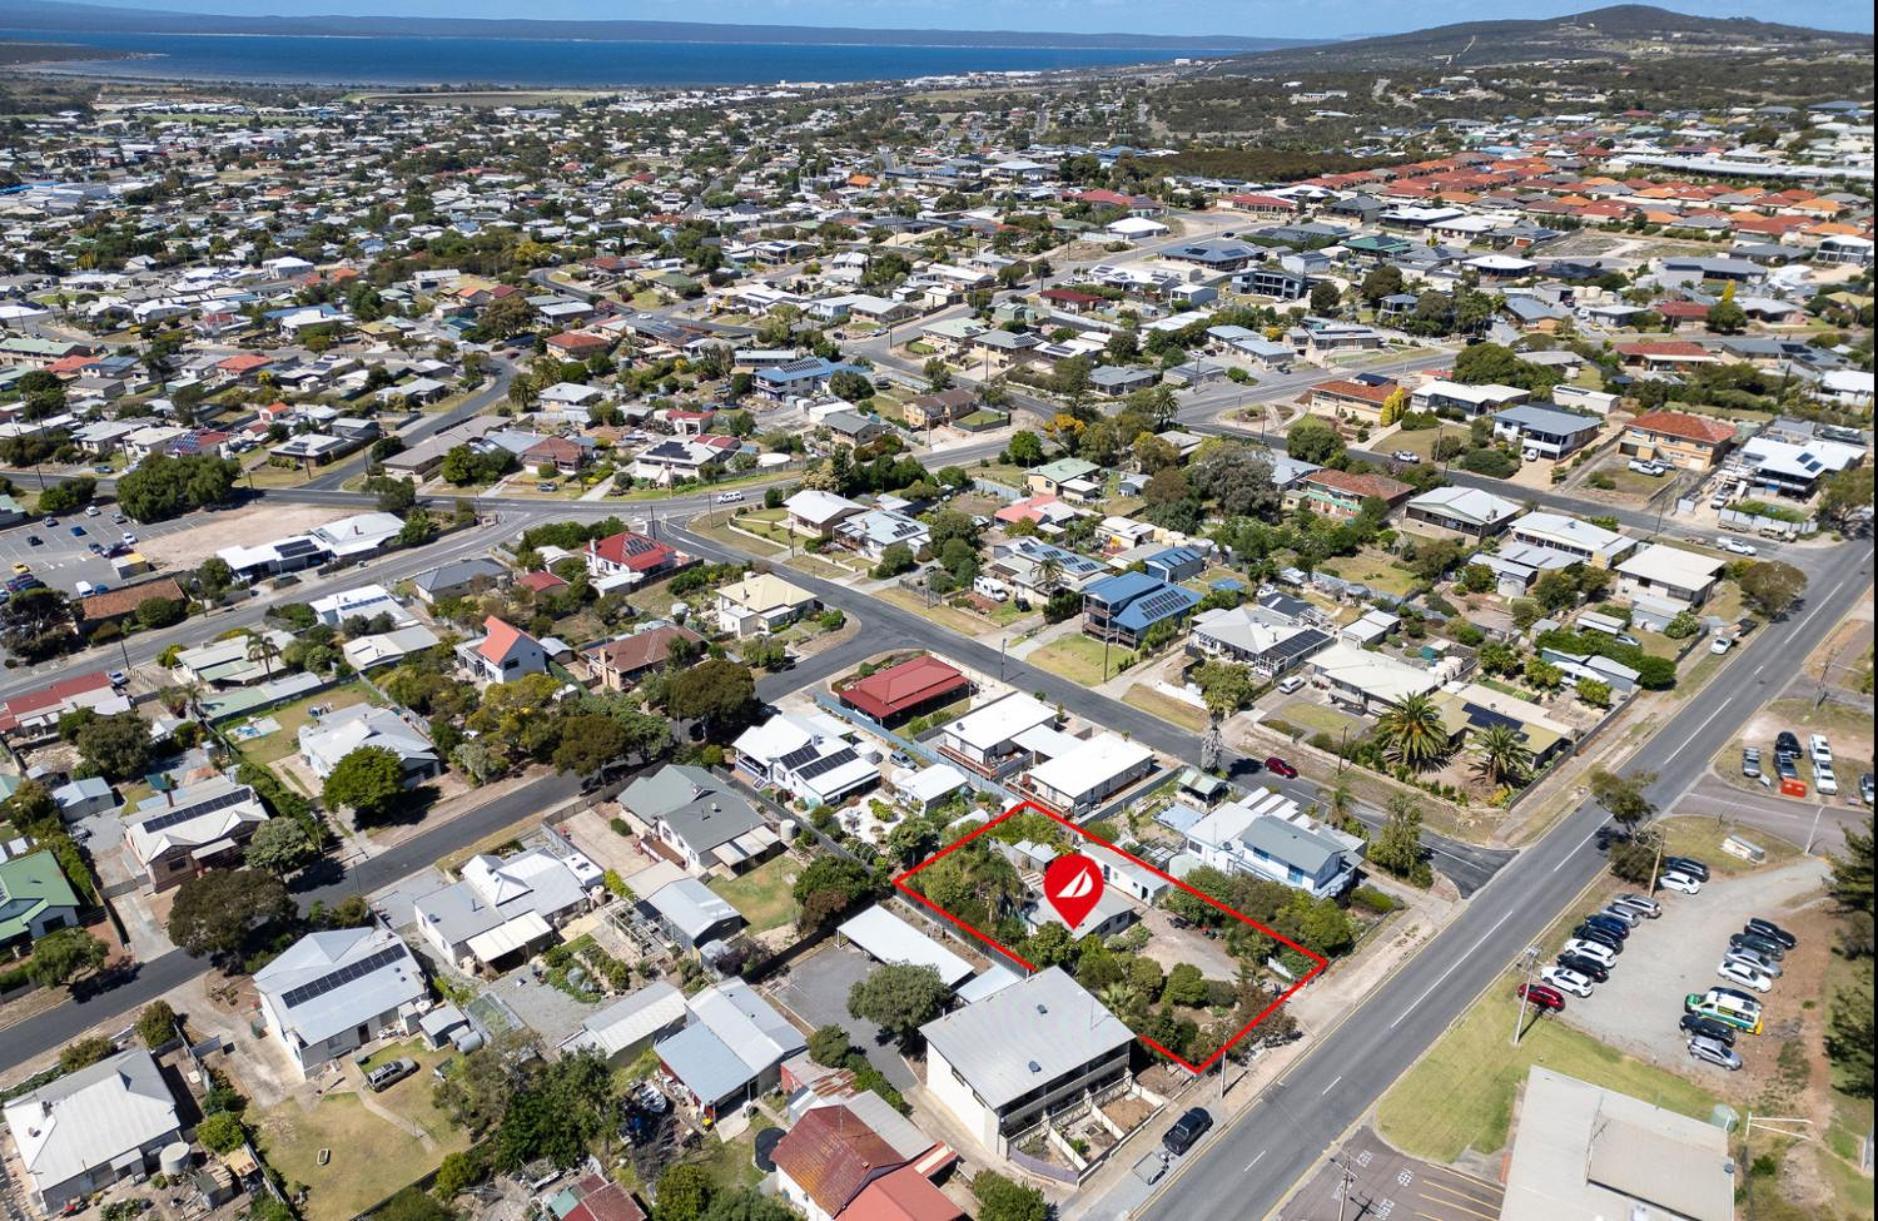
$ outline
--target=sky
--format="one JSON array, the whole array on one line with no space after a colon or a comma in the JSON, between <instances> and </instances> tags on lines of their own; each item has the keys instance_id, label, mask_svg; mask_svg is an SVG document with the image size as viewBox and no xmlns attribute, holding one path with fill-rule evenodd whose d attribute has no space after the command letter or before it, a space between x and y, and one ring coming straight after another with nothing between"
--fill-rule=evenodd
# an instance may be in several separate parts
<instances>
[{"instance_id":1,"label":"sky","mask_svg":"<svg viewBox=\"0 0 1878 1221\"><path fill-rule=\"evenodd\" d=\"M327 14L465 18L624 19L819 26L1017 30L1084 33L1223 34L1269 37L1336 38L1391 33L1463 21L1556 16L1602 7L1613 0L1529 0L1515 8L1500 0L1316 0L1304 5L1291 0L1077 0L930 0L644 0L629 4L597 3L593 0L533 0L519 7L511 0L95 0L128 6L249 16ZM1713 17L1749 17L1822 28L1871 32L1874 11L1870 0L1788 0L1776 6L1761 0L1657 0L1660 7Z\"/></svg>"}]
</instances>

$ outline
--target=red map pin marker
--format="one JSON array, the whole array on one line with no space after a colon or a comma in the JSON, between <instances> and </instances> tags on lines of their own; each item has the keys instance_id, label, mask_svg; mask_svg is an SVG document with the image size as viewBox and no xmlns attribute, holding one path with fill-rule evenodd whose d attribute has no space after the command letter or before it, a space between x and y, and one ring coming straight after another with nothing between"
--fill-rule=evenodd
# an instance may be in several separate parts
<instances>
[{"instance_id":1,"label":"red map pin marker","mask_svg":"<svg viewBox=\"0 0 1878 1221\"><path fill-rule=\"evenodd\" d=\"M1085 856L1073 853L1060 856L1051 861L1044 871L1044 895L1053 908L1073 931L1094 908L1103 894L1105 883L1097 863Z\"/></svg>"}]
</instances>

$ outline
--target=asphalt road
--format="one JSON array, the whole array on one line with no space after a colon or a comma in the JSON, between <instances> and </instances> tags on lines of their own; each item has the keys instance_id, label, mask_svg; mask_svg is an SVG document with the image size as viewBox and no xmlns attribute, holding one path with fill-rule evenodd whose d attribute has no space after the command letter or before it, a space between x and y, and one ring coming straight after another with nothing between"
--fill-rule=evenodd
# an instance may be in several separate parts
<instances>
[{"instance_id":1,"label":"asphalt road","mask_svg":"<svg viewBox=\"0 0 1878 1221\"><path fill-rule=\"evenodd\" d=\"M1482 990L1490 986L1603 868L1604 859L1591 842L1606 815L1588 801L1493 877L1453 923L1383 985L1245 1112L1198 1159L1191 1159L1136 1216L1157 1219L1268 1216L1291 1187L1441 1034ZM1711 758L1791 675L1869 586L1871 552L1858 543L1836 548L1814 576L1811 595L1786 621L1756 635L1700 698L1691 700L1643 749L1636 764L1659 774L1649 795L1666 809L1703 774Z\"/></svg>"}]
</instances>

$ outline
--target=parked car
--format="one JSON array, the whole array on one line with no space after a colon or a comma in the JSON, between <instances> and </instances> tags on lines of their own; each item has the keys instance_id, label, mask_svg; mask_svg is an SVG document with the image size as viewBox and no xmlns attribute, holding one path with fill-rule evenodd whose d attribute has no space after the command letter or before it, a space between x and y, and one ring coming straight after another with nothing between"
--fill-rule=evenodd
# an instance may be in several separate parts
<instances>
[{"instance_id":1,"label":"parked car","mask_svg":"<svg viewBox=\"0 0 1878 1221\"><path fill-rule=\"evenodd\" d=\"M1696 859L1678 855L1665 855L1661 861L1665 870L1680 873L1702 882L1707 882L1710 878L1710 872L1706 864Z\"/></svg>"},{"instance_id":2,"label":"parked car","mask_svg":"<svg viewBox=\"0 0 1878 1221\"><path fill-rule=\"evenodd\" d=\"M714 498L714 503L722 504L741 503L745 497L744 491L732 490L718 493Z\"/></svg>"},{"instance_id":3,"label":"parked car","mask_svg":"<svg viewBox=\"0 0 1878 1221\"><path fill-rule=\"evenodd\" d=\"M43 545L43 541L37 534L30 534L26 536L27 545L31 547L38 547Z\"/></svg>"},{"instance_id":4,"label":"parked car","mask_svg":"<svg viewBox=\"0 0 1878 1221\"><path fill-rule=\"evenodd\" d=\"M1628 928L1635 929L1645 918L1639 913L1615 903L1611 903L1599 911L1598 915L1607 915L1624 922Z\"/></svg>"},{"instance_id":5,"label":"parked car","mask_svg":"<svg viewBox=\"0 0 1878 1221\"><path fill-rule=\"evenodd\" d=\"M1782 758L1797 759L1801 753L1801 748L1797 735L1790 731L1783 730L1778 733L1775 740L1775 755L1777 760Z\"/></svg>"},{"instance_id":6,"label":"parked car","mask_svg":"<svg viewBox=\"0 0 1878 1221\"><path fill-rule=\"evenodd\" d=\"M1184 1154L1213 1126L1213 1119L1204 1108L1194 1107L1185 1112L1168 1130L1163 1137L1163 1146L1170 1152L1177 1155Z\"/></svg>"},{"instance_id":7,"label":"parked car","mask_svg":"<svg viewBox=\"0 0 1878 1221\"><path fill-rule=\"evenodd\" d=\"M69 534L75 538L81 538L86 536L87 532L85 528L81 525L72 525L69 529Z\"/></svg>"},{"instance_id":8,"label":"parked car","mask_svg":"<svg viewBox=\"0 0 1878 1221\"><path fill-rule=\"evenodd\" d=\"M1762 774L1760 749L1753 747L1745 747L1742 753L1741 771L1743 776L1750 779L1759 779Z\"/></svg>"},{"instance_id":9,"label":"parked car","mask_svg":"<svg viewBox=\"0 0 1878 1221\"><path fill-rule=\"evenodd\" d=\"M1620 632L1613 635L1613 639L1619 643L1630 646L1634 648L1641 647L1641 642L1639 638L1627 632Z\"/></svg>"},{"instance_id":10,"label":"parked car","mask_svg":"<svg viewBox=\"0 0 1878 1221\"><path fill-rule=\"evenodd\" d=\"M1662 910L1661 905L1654 900L1638 894L1627 892L1615 896L1614 903L1636 909L1646 917L1652 919L1660 917Z\"/></svg>"},{"instance_id":11,"label":"parked car","mask_svg":"<svg viewBox=\"0 0 1878 1221\"><path fill-rule=\"evenodd\" d=\"M368 1088L374 1092L379 1092L417 1071L418 1066L414 1060L402 1057L371 1070L366 1077Z\"/></svg>"},{"instance_id":12,"label":"parked car","mask_svg":"<svg viewBox=\"0 0 1878 1221\"><path fill-rule=\"evenodd\" d=\"M1572 937L1578 941L1600 945L1613 954L1621 954L1624 948L1622 939L1602 928L1586 924L1581 924L1572 930Z\"/></svg>"},{"instance_id":13,"label":"parked car","mask_svg":"<svg viewBox=\"0 0 1878 1221\"><path fill-rule=\"evenodd\" d=\"M1723 655L1730 651L1734 642L1731 638L1723 636L1717 636L1710 642L1709 651L1715 655Z\"/></svg>"},{"instance_id":14,"label":"parked car","mask_svg":"<svg viewBox=\"0 0 1878 1221\"><path fill-rule=\"evenodd\" d=\"M1777 961L1784 959L1786 948L1782 943L1772 938L1749 931L1744 931L1732 935L1729 942L1730 948L1744 948L1771 958Z\"/></svg>"},{"instance_id":15,"label":"parked car","mask_svg":"<svg viewBox=\"0 0 1878 1221\"><path fill-rule=\"evenodd\" d=\"M137 536L133 533L126 531L121 536L121 541L127 546L133 546L137 544L138 540Z\"/></svg>"},{"instance_id":16,"label":"parked car","mask_svg":"<svg viewBox=\"0 0 1878 1221\"><path fill-rule=\"evenodd\" d=\"M1421 463L1421 456L1413 450L1400 449L1392 452L1391 457L1395 460L1410 465L1415 465Z\"/></svg>"},{"instance_id":17,"label":"parked car","mask_svg":"<svg viewBox=\"0 0 1878 1221\"><path fill-rule=\"evenodd\" d=\"M1873 773L1868 772L1860 774L1859 789L1861 798L1868 807L1874 805L1875 794L1875 783Z\"/></svg>"},{"instance_id":18,"label":"parked car","mask_svg":"<svg viewBox=\"0 0 1878 1221\"><path fill-rule=\"evenodd\" d=\"M1267 770L1286 779L1296 779L1299 774L1296 768L1283 758L1274 756L1267 758L1264 763Z\"/></svg>"},{"instance_id":19,"label":"parked car","mask_svg":"<svg viewBox=\"0 0 1878 1221\"><path fill-rule=\"evenodd\" d=\"M1824 735L1815 733L1809 736L1809 752L1815 764L1832 765L1834 757L1829 739Z\"/></svg>"},{"instance_id":20,"label":"parked car","mask_svg":"<svg viewBox=\"0 0 1878 1221\"><path fill-rule=\"evenodd\" d=\"M1584 917L1584 923L1592 927L1602 929L1621 939L1627 939L1631 931L1631 925L1626 921L1598 912Z\"/></svg>"},{"instance_id":21,"label":"parked car","mask_svg":"<svg viewBox=\"0 0 1878 1221\"><path fill-rule=\"evenodd\" d=\"M1740 1056L1731 1046L1703 1037L1690 1038L1687 1046L1689 1055L1693 1058L1733 1071L1740 1069L1743 1063Z\"/></svg>"},{"instance_id":22,"label":"parked car","mask_svg":"<svg viewBox=\"0 0 1878 1221\"><path fill-rule=\"evenodd\" d=\"M1729 1047L1734 1045L1736 1034L1735 1029L1716 1019L1693 1013L1685 1013L1680 1022L1680 1029L1691 1036L1698 1036L1715 1041Z\"/></svg>"},{"instance_id":23,"label":"parked car","mask_svg":"<svg viewBox=\"0 0 1878 1221\"><path fill-rule=\"evenodd\" d=\"M1835 772L1829 763L1816 763L1814 769L1814 784L1819 793L1825 795L1836 795L1839 790Z\"/></svg>"},{"instance_id":24,"label":"parked car","mask_svg":"<svg viewBox=\"0 0 1878 1221\"><path fill-rule=\"evenodd\" d=\"M1557 989L1543 984L1522 984L1515 990L1517 996L1531 1003L1541 1010L1552 1011L1562 1011L1566 1005L1564 997Z\"/></svg>"},{"instance_id":25,"label":"parked car","mask_svg":"<svg viewBox=\"0 0 1878 1221\"><path fill-rule=\"evenodd\" d=\"M1731 959L1726 959L1718 964L1716 974L1722 978L1762 993L1770 991L1773 984L1772 977L1763 972Z\"/></svg>"},{"instance_id":26,"label":"parked car","mask_svg":"<svg viewBox=\"0 0 1878 1221\"><path fill-rule=\"evenodd\" d=\"M12 572L16 575L22 575L31 572L31 566L24 562L15 562L12 566Z\"/></svg>"},{"instance_id":27,"label":"parked car","mask_svg":"<svg viewBox=\"0 0 1878 1221\"><path fill-rule=\"evenodd\" d=\"M1692 896L1700 894L1702 884L1699 880L1679 872L1671 871L1661 876L1657 882L1660 888Z\"/></svg>"},{"instance_id":28,"label":"parked car","mask_svg":"<svg viewBox=\"0 0 1878 1221\"><path fill-rule=\"evenodd\" d=\"M1796 760L1793 756L1777 756L1776 761L1776 776L1783 782L1800 780Z\"/></svg>"},{"instance_id":29,"label":"parked car","mask_svg":"<svg viewBox=\"0 0 1878 1221\"><path fill-rule=\"evenodd\" d=\"M1630 459L1627 464L1629 470L1636 473L1651 477L1659 477L1667 473L1667 467L1651 461L1636 459Z\"/></svg>"},{"instance_id":30,"label":"parked car","mask_svg":"<svg viewBox=\"0 0 1878 1221\"><path fill-rule=\"evenodd\" d=\"M1575 937L1564 945L1561 952L1572 957L1584 959L1608 968L1614 966L1618 950L1602 943Z\"/></svg>"},{"instance_id":31,"label":"parked car","mask_svg":"<svg viewBox=\"0 0 1878 1221\"><path fill-rule=\"evenodd\" d=\"M1757 548L1736 538L1726 537L1721 540L1721 544L1724 549L1732 553L1745 556L1756 556Z\"/></svg>"},{"instance_id":32,"label":"parked car","mask_svg":"<svg viewBox=\"0 0 1878 1221\"><path fill-rule=\"evenodd\" d=\"M1610 972L1608 967L1584 957L1561 952L1557 960L1559 966L1582 976L1594 983L1600 984L1608 981Z\"/></svg>"},{"instance_id":33,"label":"parked car","mask_svg":"<svg viewBox=\"0 0 1878 1221\"><path fill-rule=\"evenodd\" d=\"M1767 938L1779 943L1783 947L1790 950L1797 947L1797 939L1793 934L1771 921L1758 917L1751 917L1746 922L1743 931Z\"/></svg>"},{"instance_id":34,"label":"parked car","mask_svg":"<svg viewBox=\"0 0 1878 1221\"><path fill-rule=\"evenodd\" d=\"M1576 972L1564 967L1553 965L1545 968L1540 972L1541 979L1551 986L1569 994L1581 997L1589 997L1592 993L1592 981Z\"/></svg>"},{"instance_id":35,"label":"parked car","mask_svg":"<svg viewBox=\"0 0 1878 1221\"><path fill-rule=\"evenodd\" d=\"M86 516L91 517L95 517L100 516L101 510L94 504L92 505L87 505L84 511Z\"/></svg>"},{"instance_id":36,"label":"parked car","mask_svg":"<svg viewBox=\"0 0 1878 1221\"><path fill-rule=\"evenodd\" d=\"M1766 974L1775 979L1780 978L1784 973L1782 964L1768 957L1744 947L1730 949L1724 953L1724 961L1735 961Z\"/></svg>"}]
</instances>

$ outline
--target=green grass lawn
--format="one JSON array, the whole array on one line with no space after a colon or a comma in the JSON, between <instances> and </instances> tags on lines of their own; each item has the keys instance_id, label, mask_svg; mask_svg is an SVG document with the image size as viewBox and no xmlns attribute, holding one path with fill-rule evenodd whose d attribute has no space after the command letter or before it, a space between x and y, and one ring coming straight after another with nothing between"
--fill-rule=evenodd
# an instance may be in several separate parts
<instances>
[{"instance_id":1,"label":"green grass lawn","mask_svg":"<svg viewBox=\"0 0 1878 1221\"><path fill-rule=\"evenodd\" d=\"M1335 560L1321 565L1322 570L1345 580L1359 582L1374 590L1398 597L1406 596L1416 585L1416 578L1383 553L1367 549L1353 557Z\"/></svg>"},{"instance_id":2,"label":"green grass lawn","mask_svg":"<svg viewBox=\"0 0 1878 1221\"><path fill-rule=\"evenodd\" d=\"M1032 652L1026 659L1029 664L1049 671L1085 686L1096 686L1119 673L1122 663L1133 656L1133 651L1121 645L1107 645L1108 664L1104 673L1104 643L1091 637L1075 634L1062 637Z\"/></svg>"},{"instance_id":3,"label":"green grass lawn","mask_svg":"<svg viewBox=\"0 0 1878 1221\"><path fill-rule=\"evenodd\" d=\"M367 1111L356 1093L334 1093L323 1098L309 1110L292 1101L261 1114L258 1125L266 1158L288 1181L304 1184L311 1190L302 1214L309 1221L346 1221L434 1169L446 1154L469 1147L464 1134L451 1128L429 1148L416 1137ZM428 1072L406 1079L386 1095L408 1087L428 1093ZM317 1156L323 1148L331 1151L329 1163L321 1167Z\"/></svg>"},{"instance_id":4,"label":"green grass lawn","mask_svg":"<svg viewBox=\"0 0 1878 1221\"><path fill-rule=\"evenodd\" d=\"M1123 695L1123 702L1196 733L1204 733L1208 726L1208 714L1203 710L1142 684L1135 684Z\"/></svg>"},{"instance_id":5,"label":"green grass lawn","mask_svg":"<svg viewBox=\"0 0 1878 1221\"><path fill-rule=\"evenodd\" d=\"M270 735L239 744L240 753L252 762L270 764L295 753L298 749L297 732L312 720L308 710L314 707L336 710L367 702L372 698L368 689L359 683L353 682L328 689L236 723L244 724L253 719L272 718L281 727Z\"/></svg>"},{"instance_id":6,"label":"green grass lawn","mask_svg":"<svg viewBox=\"0 0 1878 1221\"><path fill-rule=\"evenodd\" d=\"M712 1136L705 1137L702 1154L686 1161L703 1167L712 1182L721 1188L754 1188L765 1176L754 1165L754 1128L728 1141L721 1141Z\"/></svg>"},{"instance_id":7,"label":"green grass lawn","mask_svg":"<svg viewBox=\"0 0 1878 1221\"><path fill-rule=\"evenodd\" d=\"M1416 453L1424 461L1432 461L1434 448L1438 438L1444 435L1453 436L1466 443L1470 435L1469 428L1444 423L1440 428L1411 431L1399 430L1381 443L1389 453L1399 449Z\"/></svg>"},{"instance_id":8,"label":"green grass lawn","mask_svg":"<svg viewBox=\"0 0 1878 1221\"><path fill-rule=\"evenodd\" d=\"M1325 705L1310 700L1294 699L1283 704L1276 713L1276 718L1311 733L1324 732L1335 738L1347 730L1352 739L1359 738L1367 732L1364 722Z\"/></svg>"},{"instance_id":9,"label":"green grass lawn","mask_svg":"<svg viewBox=\"0 0 1878 1221\"><path fill-rule=\"evenodd\" d=\"M1488 1155L1507 1145L1517 1089L1534 1065L1623 1092L1688 1116L1705 1119L1719 1099L1694 1083L1619 1052L1554 1019L1532 1020L1517 1049L1508 1043L1518 1005L1508 976L1490 994L1472 1007L1423 1060L1397 1081L1380 1102L1377 1115L1379 1133L1405 1153L1441 1163L1453 1162L1469 1149Z\"/></svg>"},{"instance_id":10,"label":"green grass lawn","mask_svg":"<svg viewBox=\"0 0 1878 1221\"><path fill-rule=\"evenodd\" d=\"M1785 863L1799 855L1799 847L1756 828L1739 829L1741 836L1766 850L1766 860L1758 866L1722 850L1722 842L1737 828L1710 818L1693 816L1666 819L1656 824L1664 837L1664 854L1687 856L1704 861L1717 873L1737 875Z\"/></svg>"},{"instance_id":11,"label":"green grass lawn","mask_svg":"<svg viewBox=\"0 0 1878 1221\"><path fill-rule=\"evenodd\" d=\"M760 932L783 926L794 918L793 884L801 868L791 857L783 855L775 857L743 875L728 879L716 879L709 883L709 888L736 908L748 922L752 932Z\"/></svg>"},{"instance_id":12,"label":"green grass lawn","mask_svg":"<svg viewBox=\"0 0 1878 1221\"><path fill-rule=\"evenodd\" d=\"M458 1136L447 1115L433 1102L434 1067L458 1054L452 1047L429 1049L420 1038L383 1047L368 1058L365 1067L367 1072L399 1058L410 1058L418 1064L420 1070L375 1095L376 1101L419 1125L436 1141L447 1144Z\"/></svg>"}]
</instances>

